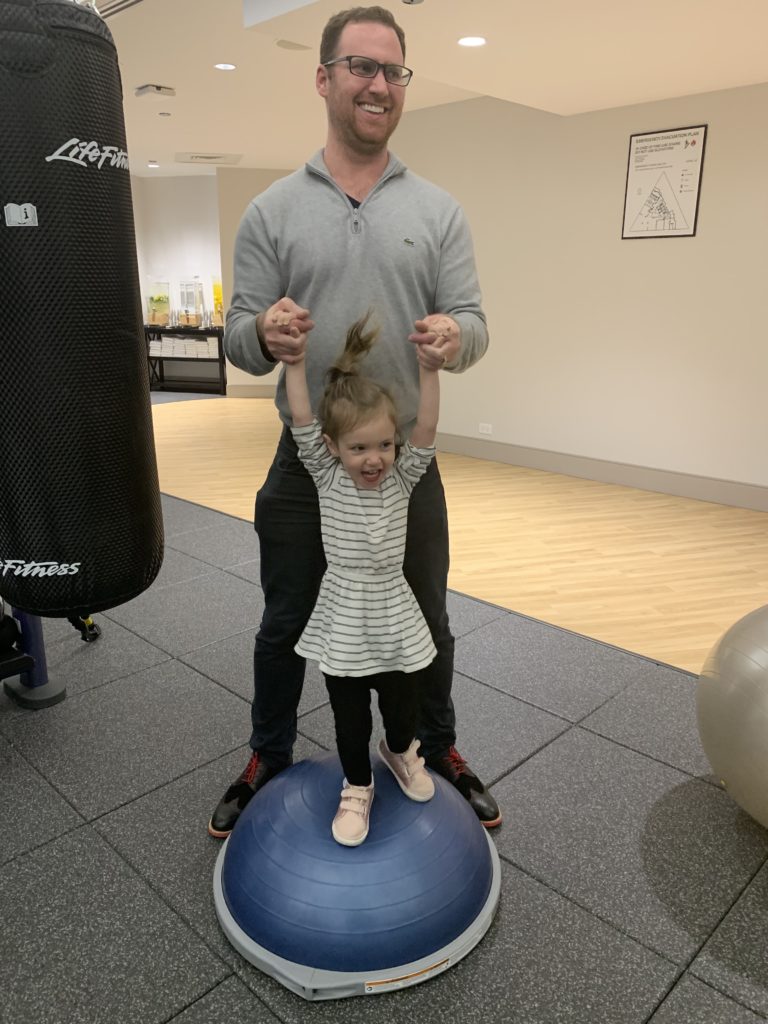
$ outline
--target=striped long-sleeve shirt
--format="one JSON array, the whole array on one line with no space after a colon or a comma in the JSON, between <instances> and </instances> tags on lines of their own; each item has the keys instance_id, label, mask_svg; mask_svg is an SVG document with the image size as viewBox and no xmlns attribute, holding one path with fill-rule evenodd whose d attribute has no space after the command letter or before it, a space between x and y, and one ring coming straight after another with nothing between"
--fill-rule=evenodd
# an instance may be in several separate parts
<instances>
[{"instance_id":1,"label":"striped long-sleeve shirt","mask_svg":"<svg viewBox=\"0 0 768 1024\"><path fill-rule=\"evenodd\" d=\"M324 548L328 567L322 581L315 609L295 649L300 655L319 662L321 670L331 675L358 677L389 671L413 672L427 666L437 654L427 624L402 571L410 493L435 455L435 448L417 449L406 441L392 469L377 489L358 489L338 459L329 453L316 420L310 425L292 429L302 461L312 476L318 489Z\"/></svg>"}]
</instances>

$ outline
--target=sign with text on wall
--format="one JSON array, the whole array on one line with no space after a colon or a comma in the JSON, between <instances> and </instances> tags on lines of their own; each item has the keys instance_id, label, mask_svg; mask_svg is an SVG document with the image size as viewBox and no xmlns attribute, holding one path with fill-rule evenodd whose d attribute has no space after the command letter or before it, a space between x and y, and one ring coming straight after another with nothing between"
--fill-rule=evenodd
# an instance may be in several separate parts
<instances>
[{"instance_id":1,"label":"sign with text on wall","mask_svg":"<svg viewBox=\"0 0 768 1024\"><path fill-rule=\"evenodd\" d=\"M707 125L700 125L676 129L635 134L630 137L622 239L692 236L696 234L696 229Z\"/></svg>"}]
</instances>

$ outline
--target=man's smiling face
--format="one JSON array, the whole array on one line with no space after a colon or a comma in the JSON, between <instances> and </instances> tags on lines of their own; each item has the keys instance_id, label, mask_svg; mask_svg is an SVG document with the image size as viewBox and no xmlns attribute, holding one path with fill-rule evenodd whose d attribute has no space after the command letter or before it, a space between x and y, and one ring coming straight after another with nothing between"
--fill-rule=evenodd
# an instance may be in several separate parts
<instances>
[{"instance_id":1,"label":"man's smiling face","mask_svg":"<svg viewBox=\"0 0 768 1024\"><path fill-rule=\"evenodd\" d=\"M319 67L317 74L317 90L326 99L329 129L340 143L350 150L361 155L371 155L384 150L401 117L405 96L405 87L386 83L381 69L372 80L353 75L347 64L342 62L329 68ZM347 24L341 34L336 56L364 56L383 64L403 64L403 55L396 33L386 26L371 21Z\"/></svg>"}]
</instances>

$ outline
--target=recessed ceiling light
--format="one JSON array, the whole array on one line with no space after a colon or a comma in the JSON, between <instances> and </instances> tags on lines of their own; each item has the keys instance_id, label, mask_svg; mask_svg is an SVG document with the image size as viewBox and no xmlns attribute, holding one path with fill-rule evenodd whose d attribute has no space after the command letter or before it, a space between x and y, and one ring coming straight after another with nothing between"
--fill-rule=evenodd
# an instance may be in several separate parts
<instances>
[{"instance_id":1,"label":"recessed ceiling light","mask_svg":"<svg viewBox=\"0 0 768 1024\"><path fill-rule=\"evenodd\" d=\"M482 37L475 37L467 36L469 37L464 37L458 40L458 44L465 47L478 47L486 45L486 39Z\"/></svg>"},{"instance_id":2,"label":"recessed ceiling light","mask_svg":"<svg viewBox=\"0 0 768 1024\"><path fill-rule=\"evenodd\" d=\"M229 63L219 63L215 65L216 69L224 71L231 71L236 69L236 65Z\"/></svg>"},{"instance_id":3,"label":"recessed ceiling light","mask_svg":"<svg viewBox=\"0 0 768 1024\"><path fill-rule=\"evenodd\" d=\"M146 165L150 168L157 168L159 167L159 163L155 160L150 160Z\"/></svg>"}]
</instances>

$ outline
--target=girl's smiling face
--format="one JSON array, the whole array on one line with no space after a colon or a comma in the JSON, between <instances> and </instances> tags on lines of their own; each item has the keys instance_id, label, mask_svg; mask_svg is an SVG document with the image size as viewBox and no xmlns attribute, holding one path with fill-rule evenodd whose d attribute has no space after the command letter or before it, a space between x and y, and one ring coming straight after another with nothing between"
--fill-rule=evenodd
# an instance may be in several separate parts
<instances>
[{"instance_id":1,"label":"girl's smiling face","mask_svg":"<svg viewBox=\"0 0 768 1024\"><path fill-rule=\"evenodd\" d=\"M377 489L392 467L395 457L395 445L396 425L388 414L382 410L358 424L350 431L340 435L337 443L325 434L324 438L330 452L339 459L356 486L361 489Z\"/></svg>"}]
</instances>

